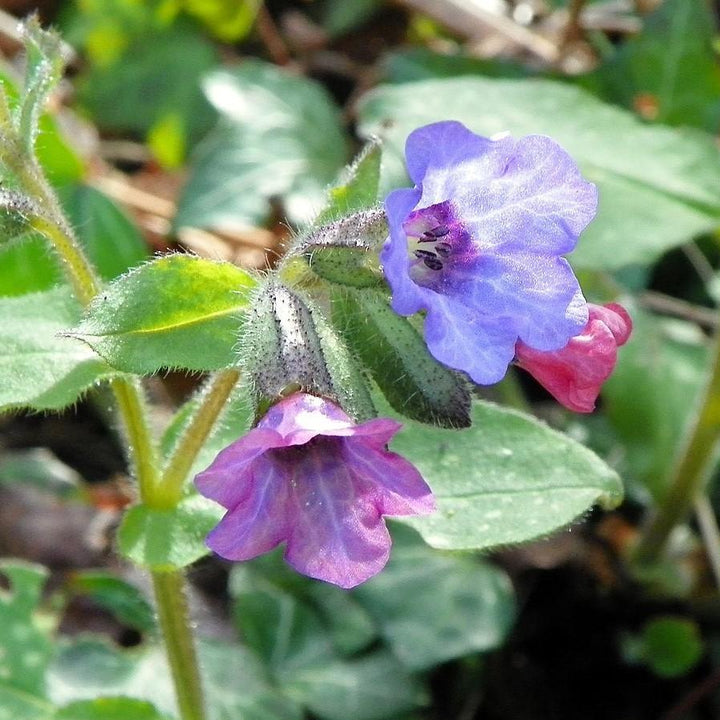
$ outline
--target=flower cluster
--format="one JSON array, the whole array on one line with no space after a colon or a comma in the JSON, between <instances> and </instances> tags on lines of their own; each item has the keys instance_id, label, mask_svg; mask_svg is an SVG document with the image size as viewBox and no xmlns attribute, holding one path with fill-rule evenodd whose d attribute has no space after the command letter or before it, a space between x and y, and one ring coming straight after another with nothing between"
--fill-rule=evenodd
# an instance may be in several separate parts
<instances>
[{"instance_id":1,"label":"flower cluster","mask_svg":"<svg viewBox=\"0 0 720 720\"><path fill-rule=\"evenodd\" d=\"M596 187L583 179L573 160L553 140L543 136L483 138L456 122L441 122L415 130L406 141L407 168L415 187L395 190L385 202L390 235L380 255L395 311L403 315L425 312L425 340L430 353L444 365L466 372L475 383L488 384L501 380L512 362L530 373L564 405L578 412L592 412L602 384L615 367L618 347L627 341L633 324L621 305L588 305L564 255L574 249L580 234L596 213ZM357 424L334 402L318 397L334 387L330 379L321 387L314 367L325 368L321 340L308 356L309 338L290 310L301 301L279 303L288 294L279 286L267 286L272 307L270 329L262 335L275 338L271 350L261 343L256 376L273 378L266 391L268 398L294 383L317 394L295 393L272 406L255 428L223 451L195 480L199 491L224 506L228 512L206 541L219 555L232 560L248 560L285 542L285 559L300 572L349 589L381 571L388 558L391 541L382 516L430 513L435 507L431 491L415 467L386 447L401 425L383 418Z\"/></svg>"},{"instance_id":2,"label":"flower cluster","mask_svg":"<svg viewBox=\"0 0 720 720\"><path fill-rule=\"evenodd\" d=\"M299 392L274 405L251 431L221 452L207 470L198 475L195 482L200 492L229 510L207 539L208 547L229 560L247 560L286 542L285 560L301 573L350 589L380 571L388 560L391 541L382 515L424 514L434 511L434 496L416 469L407 461L385 448L401 424L389 419L376 419L357 425L338 407L329 401Z\"/></svg>"}]
</instances>

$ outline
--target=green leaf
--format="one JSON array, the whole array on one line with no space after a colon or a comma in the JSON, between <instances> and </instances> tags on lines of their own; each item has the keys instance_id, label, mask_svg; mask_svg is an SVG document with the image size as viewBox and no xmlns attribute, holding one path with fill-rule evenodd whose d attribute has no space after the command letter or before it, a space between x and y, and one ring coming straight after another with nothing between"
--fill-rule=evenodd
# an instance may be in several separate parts
<instances>
[{"instance_id":1,"label":"green leaf","mask_svg":"<svg viewBox=\"0 0 720 720\"><path fill-rule=\"evenodd\" d=\"M333 37L341 35L366 22L382 5L382 0L355 0L349 3L345 0L324 0L322 23L326 31Z\"/></svg>"},{"instance_id":2,"label":"green leaf","mask_svg":"<svg viewBox=\"0 0 720 720\"><path fill-rule=\"evenodd\" d=\"M441 365L431 357L423 339L409 322L392 311L384 293L367 290L357 292L348 291L335 293L333 300L333 321L349 345L365 364L388 401L396 411L419 421L447 427L466 427L470 425L470 396L467 385L460 375Z\"/></svg>"},{"instance_id":3,"label":"green leaf","mask_svg":"<svg viewBox=\"0 0 720 720\"><path fill-rule=\"evenodd\" d=\"M197 149L189 181L183 192L174 226L233 228L261 225L269 218L271 198L283 198L283 214L294 224L309 222L323 202L325 191L346 159L346 141L341 131L339 113L331 98L321 86L314 82L259 61L245 60L242 65L232 70L216 70L205 79L205 89L209 99L222 115L219 124Z\"/></svg>"},{"instance_id":4,"label":"green leaf","mask_svg":"<svg viewBox=\"0 0 720 720\"><path fill-rule=\"evenodd\" d=\"M358 626L358 607L353 598L337 588L322 585L326 592L318 595L313 591L320 585L299 576L282 563L279 551L270 555L235 567L231 577L230 589L235 601L235 618L245 642L263 658L272 672L277 685L289 696L323 718L365 720L385 718L415 707L423 701L420 688L397 659L385 650L374 651L352 660L340 659L331 641L340 638L362 649L375 635L374 627ZM344 613L331 619L329 615L334 610ZM350 608L350 618L343 615ZM344 625L345 636L339 629Z\"/></svg>"},{"instance_id":5,"label":"green leaf","mask_svg":"<svg viewBox=\"0 0 720 720\"><path fill-rule=\"evenodd\" d=\"M651 263L667 250L685 243L696 234L714 230L720 223L720 153L711 137L696 132L643 124L628 112L606 105L580 89L546 80L503 80L467 77L444 80L434 80L380 88L369 94L360 108L363 135L382 134L385 144L382 192L407 183L403 165L403 145L408 134L418 126L450 118L463 122L474 131L487 136L508 130L517 135L544 133L556 139L577 161L586 177L597 184L601 195L598 215L583 235L571 261L578 267L612 269L633 263Z\"/></svg>"},{"instance_id":6,"label":"green leaf","mask_svg":"<svg viewBox=\"0 0 720 720\"><path fill-rule=\"evenodd\" d=\"M20 561L2 560L0 564L0 572L9 582L11 591L0 591L0 686L0 717L5 713L7 720L43 720L51 715L51 708L45 703L45 671L53 653L53 648L50 635L52 624L38 614L37 608L48 573L44 568Z\"/></svg>"},{"instance_id":7,"label":"green leaf","mask_svg":"<svg viewBox=\"0 0 720 720\"><path fill-rule=\"evenodd\" d=\"M24 295L30 293L45 291L62 282L62 274L48 247L47 241L38 235L34 235L0 248L0 297Z\"/></svg>"},{"instance_id":8,"label":"green leaf","mask_svg":"<svg viewBox=\"0 0 720 720\"><path fill-rule=\"evenodd\" d=\"M93 301L87 309L85 318L70 334L84 341L116 369L142 374L153 373L164 367L208 371L230 366L234 360L233 347L237 341L240 324L240 312L247 304L249 294L257 282L248 273L230 264L211 261L188 255L170 255L153 260L110 283Z\"/></svg>"},{"instance_id":9,"label":"green leaf","mask_svg":"<svg viewBox=\"0 0 720 720\"><path fill-rule=\"evenodd\" d=\"M92 700L75 701L58 710L52 720L171 720L170 716L160 713L150 702L124 697L106 697Z\"/></svg>"},{"instance_id":10,"label":"green leaf","mask_svg":"<svg viewBox=\"0 0 720 720\"><path fill-rule=\"evenodd\" d=\"M99 191L86 185L77 184L66 186L60 190L60 197L71 225L76 229L79 238L93 263L103 278L110 279L114 278L148 258L148 248L142 236L136 227L116 204Z\"/></svg>"},{"instance_id":11,"label":"green leaf","mask_svg":"<svg viewBox=\"0 0 720 720\"><path fill-rule=\"evenodd\" d=\"M41 699L33 696L17 693L0 682L0 717L3 720L55 720L54 709L52 705Z\"/></svg>"},{"instance_id":12,"label":"green leaf","mask_svg":"<svg viewBox=\"0 0 720 720\"><path fill-rule=\"evenodd\" d=\"M210 720L228 720L238 718L244 720L302 720L304 716L301 709L294 700L285 696L270 684L265 670L255 656L242 646L204 640L199 643L200 664L209 711Z\"/></svg>"},{"instance_id":13,"label":"green leaf","mask_svg":"<svg viewBox=\"0 0 720 720\"><path fill-rule=\"evenodd\" d=\"M56 705L63 706L73 702L109 697L125 696L152 702L159 711L174 714L175 706L173 688L165 654L160 646L143 647L126 650L115 646L98 636L86 635L73 639L64 639L60 641L57 654L49 668L46 679L48 696Z\"/></svg>"},{"instance_id":14,"label":"green leaf","mask_svg":"<svg viewBox=\"0 0 720 720\"><path fill-rule=\"evenodd\" d=\"M36 144L35 151L37 158L50 181L57 186L79 181L85 170L83 162L77 154L69 145L53 116L47 112L40 115L38 122L38 128L42 141ZM19 98L20 94L12 77L0 69L0 88L11 104L15 106L20 104Z\"/></svg>"},{"instance_id":15,"label":"green leaf","mask_svg":"<svg viewBox=\"0 0 720 720\"><path fill-rule=\"evenodd\" d=\"M160 117L150 129L147 134L146 142L154 156L163 168L172 170L178 169L184 164L187 140L185 130L185 120L176 112L168 112Z\"/></svg>"},{"instance_id":16,"label":"green leaf","mask_svg":"<svg viewBox=\"0 0 720 720\"><path fill-rule=\"evenodd\" d=\"M318 616L312 609L290 593L269 582L259 573L247 565L242 565L235 568L233 575L234 618L245 644L257 653L274 673L315 664L322 664L334 655L334 650Z\"/></svg>"},{"instance_id":17,"label":"green leaf","mask_svg":"<svg viewBox=\"0 0 720 720\"><path fill-rule=\"evenodd\" d=\"M656 617L646 622L638 636L626 639L624 650L630 661L645 663L657 675L662 678L676 678L685 675L695 667L703 654L703 644L699 626L691 619L669 615Z\"/></svg>"},{"instance_id":18,"label":"green leaf","mask_svg":"<svg viewBox=\"0 0 720 720\"><path fill-rule=\"evenodd\" d=\"M184 567L210 553L204 542L207 534L219 521L224 511L216 504L196 494L185 497L174 509L161 510L142 505L135 505L126 512L118 530L118 547L121 554L136 564L157 571L166 571Z\"/></svg>"},{"instance_id":19,"label":"green leaf","mask_svg":"<svg viewBox=\"0 0 720 720\"><path fill-rule=\"evenodd\" d=\"M310 711L324 720L382 720L423 705L426 699L418 682L412 678L402 665L390 652L377 651L351 661L337 660L309 666L286 673L282 679L282 687L289 696L306 706Z\"/></svg>"},{"instance_id":20,"label":"green leaf","mask_svg":"<svg viewBox=\"0 0 720 720\"><path fill-rule=\"evenodd\" d=\"M47 177L56 188L63 187L64 185L80 181L86 171L84 162L66 138L54 117L49 114L43 114L39 119L39 135L41 139L36 145L35 151L37 158Z\"/></svg>"},{"instance_id":21,"label":"green leaf","mask_svg":"<svg viewBox=\"0 0 720 720\"><path fill-rule=\"evenodd\" d=\"M682 320L656 318L637 308L631 308L634 328L630 340L618 355L618 363L613 374L603 388L606 415L623 443L623 463L629 477L643 484L656 500L664 494L668 477L668 464L682 438L705 380L709 356L707 339L696 326Z\"/></svg>"},{"instance_id":22,"label":"green leaf","mask_svg":"<svg viewBox=\"0 0 720 720\"><path fill-rule=\"evenodd\" d=\"M622 487L618 475L589 449L525 414L480 401L474 407L472 428L460 431L436 429L409 423L396 437L391 447L415 465L434 491L439 509L431 516L396 519L414 527L431 546L446 549L480 549L522 542L542 536L572 522L597 502L608 508L616 506L622 498Z\"/></svg>"},{"instance_id":23,"label":"green leaf","mask_svg":"<svg viewBox=\"0 0 720 720\"><path fill-rule=\"evenodd\" d=\"M127 651L95 638L87 636L71 641L65 641L48 674L48 692L53 701L61 705L82 700L89 700L110 696L126 696L151 702L161 712L176 717L173 687L164 650L159 646L147 646ZM225 720L229 718L241 718L245 720L301 720L301 713L294 703L281 696L270 687L265 672L255 657L241 646L199 639L198 644L199 664L201 670L210 720Z\"/></svg>"},{"instance_id":24,"label":"green leaf","mask_svg":"<svg viewBox=\"0 0 720 720\"><path fill-rule=\"evenodd\" d=\"M511 584L505 573L486 562L458 555L444 555L427 547L412 530L398 526L393 528L393 546L390 562L380 574L355 590L354 594L372 614L394 653L408 668L418 671L470 653L493 650L502 644L511 628L515 614L515 602Z\"/></svg>"},{"instance_id":25,"label":"green leaf","mask_svg":"<svg viewBox=\"0 0 720 720\"><path fill-rule=\"evenodd\" d=\"M154 612L152 608L138 588L109 573L101 571L78 571L71 576L68 585L69 590L75 595L86 596L91 598L97 603L113 613L119 621L142 632L149 632L156 627Z\"/></svg>"},{"instance_id":26,"label":"green leaf","mask_svg":"<svg viewBox=\"0 0 720 720\"><path fill-rule=\"evenodd\" d=\"M183 0L182 4L185 12L201 21L214 36L225 43L236 43L246 37L251 30L262 0L208 0Z\"/></svg>"},{"instance_id":27,"label":"green leaf","mask_svg":"<svg viewBox=\"0 0 720 720\"><path fill-rule=\"evenodd\" d=\"M359 421L367 420L376 416L375 407L372 400L368 383L354 357L333 327L317 307L313 307L311 311L312 319L331 380L332 386L343 409L352 417Z\"/></svg>"},{"instance_id":28,"label":"green leaf","mask_svg":"<svg viewBox=\"0 0 720 720\"><path fill-rule=\"evenodd\" d=\"M318 613L325 628L331 639L336 650L343 656L357 655L361 650L365 650L377 637L377 627L371 616L352 595L330 584L308 580L305 587L305 595Z\"/></svg>"},{"instance_id":29,"label":"green leaf","mask_svg":"<svg viewBox=\"0 0 720 720\"><path fill-rule=\"evenodd\" d=\"M41 28L37 16L31 16L22 27L22 31L26 54L26 62L24 83L18 111L17 124L18 135L25 144L25 151L28 157L34 155L34 146L38 131L38 121L48 97L60 79L64 64L63 53L65 49L59 35L51 31L46 31Z\"/></svg>"},{"instance_id":30,"label":"green leaf","mask_svg":"<svg viewBox=\"0 0 720 720\"><path fill-rule=\"evenodd\" d=\"M587 78L580 78L580 82L613 101L632 109L643 102L651 104L645 118L672 125L692 125L716 134L720 118L720 68L717 61L717 51L713 45L717 32L717 25L709 6L701 0L664 0L653 14L645 18L643 31L622 43L618 52Z\"/></svg>"},{"instance_id":31,"label":"green leaf","mask_svg":"<svg viewBox=\"0 0 720 720\"><path fill-rule=\"evenodd\" d=\"M320 627L321 638L307 637L307 642L326 653L328 637L332 642L332 655L336 651L345 656L355 654L367 648L377 637L376 625L368 613L351 594L331 584L319 583L296 572L283 561L282 551L278 549L246 563L235 565L230 576L229 591L235 602L236 623L246 641L248 637L247 624L253 625L256 641L253 645L279 666L278 660L291 659L298 650L301 628L294 628L291 622L268 623L267 617L273 613L296 618L312 615L309 623L315 628ZM257 605L257 614L253 618L243 598L252 593L266 593L271 599L266 605ZM318 655L316 650L302 650L302 657ZM267 652L268 648L279 647L279 653ZM294 607L302 604L302 609L296 612ZM282 641L277 638L281 635L285 636Z\"/></svg>"},{"instance_id":32,"label":"green leaf","mask_svg":"<svg viewBox=\"0 0 720 720\"><path fill-rule=\"evenodd\" d=\"M79 496L80 492L79 487L82 481L80 475L73 469L59 460L49 449L41 447L16 450L5 450L0 461L0 485L20 485L31 486L42 492L49 493L62 499Z\"/></svg>"},{"instance_id":33,"label":"green leaf","mask_svg":"<svg viewBox=\"0 0 720 720\"><path fill-rule=\"evenodd\" d=\"M133 20L108 17L108 3L97 3L96 18L83 12L76 23L87 23L85 40L94 49L103 48L102 53L116 42L117 50L101 60L87 65L77 81L78 97L98 125L107 130L145 134L171 112L185 120L184 135L192 141L197 141L212 125L215 116L200 90L200 78L217 64L217 50L190 22L165 25L137 18ZM134 3L138 10L143 4ZM108 41L109 37L116 38L114 42Z\"/></svg>"},{"instance_id":34,"label":"green leaf","mask_svg":"<svg viewBox=\"0 0 720 720\"><path fill-rule=\"evenodd\" d=\"M384 74L387 81L394 84L439 78L456 77L466 75L492 77L519 78L528 76L528 70L521 65L496 58L487 60L460 53L453 54L433 52L424 47L414 47L388 54L383 65Z\"/></svg>"},{"instance_id":35,"label":"green leaf","mask_svg":"<svg viewBox=\"0 0 720 720\"><path fill-rule=\"evenodd\" d=\"M352 163L344 171L337 185L328 190L328 203L315 220L314 225L321 225L343 217L353 212L370 208L377 204L381 162L381 144L377 138L373 138L365 146Z\"/></svg>"},{"instance_id":36,"label":"green leaf","mask_svg":"<svg viewBox=\"0 0 720 720\"><path fill-rule=\"evenodd\" d=\"M0 386L0 411L16 407L28 407L39 410L61 408L74 402L94 384L113 375L113 371L89 348L76 340L58 335L76 323L80 315L80 307L64 287L45 292L25 295L15 298L0 298L0 316L4 318L0 328L0 373L4 379Z\"/></svg>"}]
</instances>

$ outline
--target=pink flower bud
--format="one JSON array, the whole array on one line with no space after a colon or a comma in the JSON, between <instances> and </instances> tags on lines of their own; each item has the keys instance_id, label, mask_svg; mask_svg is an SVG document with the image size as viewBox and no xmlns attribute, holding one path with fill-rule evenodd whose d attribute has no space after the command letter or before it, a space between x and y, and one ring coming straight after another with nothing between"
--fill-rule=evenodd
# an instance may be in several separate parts
<instances>
[{"instance_id":1,"label":"pink flower bud","mask_svg":"<svg viewBox=\"0 0 720 720\"><path fill-rule=\"evenodd\" d=\"M604 306L589 304L589 320L583 331L569 341L567 345L557 351L543 352L534 349L521 342L516 344L516 364L528 372L563 405L573 411L587 413L592 412L602 385L612 372L617 361L617 348L627 342L632 329L632 321L626 310L619 304L612 303Z\"/></svg>"}]
</instances>

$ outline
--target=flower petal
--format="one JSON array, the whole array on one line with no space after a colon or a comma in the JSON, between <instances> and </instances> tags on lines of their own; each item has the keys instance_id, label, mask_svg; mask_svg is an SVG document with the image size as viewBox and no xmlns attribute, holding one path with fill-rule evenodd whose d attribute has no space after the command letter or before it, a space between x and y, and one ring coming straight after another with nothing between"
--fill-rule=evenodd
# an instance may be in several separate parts
<instances>
[{"instance_id":1,"label":"flower petal","mask_svg":"<svg viewBox=\"0 0 720 720\"><path fill-rule=\"evenodd\" d=\"M295 469L294 478L289 482L292 488L288 509L291 519L285 558L291 565L304 574L347 588L353 587L380 571L386 563L389 556L391 540L381 515L378 490L358 476L353 467L344 463L339 454L310 448Z\"/></svg>"},{"instance_id":2,"label":"flower petal","mask_svg":"<svg viewBox=\"0 0 720 720\"><path fill-rule=\"evenodd\" d=\"M364 477L368 483L381 489L382 494L380 510L385 515L402 515L427 514L436 510L436 504L430 489L415 467L399 455L385 450L375 450L352 443L345 443L343 449L347 464L351 465L356 473Z\"/></svg>"},{"instance_id":3,"label":"flower petal","mask_svg":"<svg viewBox=\"0 0 720 720\"><path fill-rule=\"evenodd\" d=\"M553 352L541 352L519 342L517 346L517 364L531 374L564 406L576 412L591 413L603 384L613 371L617 358L617 347L627 341L632 328L631 319L623 307L614 303L606 306L590 305L590 319L581 333L569 341L566 346Z\"/></svg>"},{"instance_id":4,"label":"flower petal","mask_svg":"<svg viewBox=\"0 0 720 720\"><path fill-rule=\"evenodd\" d=\"M472 132L459 121L443 121L420 127L408 136L405 149L408 173L412 181L418 186L422 185L430 168L441 173L443 169L462 165L468 158L486 157L489 164L495 159L487 156L488 149L492 146L492 141ZM441 175L436 175L441 185ZM434 204L427 201L424 205Z\"/></svg>"},{"instance_id":5,"label":"flower petal","mask_svg":"<svg viewBox=\"0 0 720 720\"><path fill-rule=\"evenodd\" d=\"M271 407L259 423L258 428L272 428L283 438L282 446L302 445L319 435L349 435L355 431L355 424L341 408L320 398L304 393L295 393Z\"/></svg>"},{"instance_id":6,"label":"flower petal","mask_svg":"<svg viewBox=\"0 0 720 720\"><path fill-rule=\"evenodd\" d=\"M434 132L432 125L422 130L425 174L419 179L413 178L423 193L416 206L421 208L451 199L463 221L481 249L518 248L525 252L563 254L573 250L581 233L594 216L597 208L597 188L582 177L574 161L557 143L545 136L533 135L518 139L509 136L493 141L478 137L465 128L466 139L462 145L446 149L442 143L447 131ZM407 166L416 163L409 150L417 144L408 142ZM425 154L432 150L431 136L437 136L433 158L428 159Z\"/></svg>"},{"instance_id":7,"label":"flower petal","mask_svg":"<svg viewBox=\"0 0 720 720\"><path fill-rule=\"evenodd\" d=\"M242 478L249 472L253 462L270 448L283 446L284 440L276 431L260 428L255 428L220 452L207 469L196 476L195 483L199 491L205 496L228 508L233 508L245 499L250 491L249 484L242 482L229 482L229 478Z\"/></svg>"},{"instance_id":8,"label":"flower petal","mask_svg":"<svg viewBox=\"0 0 720 720\"><path fill-rule=\"evenodd\" d=\"M231 560L247 560L286 541L285 559L303 574L351 588L380 571L387 561L391 542L382 514L410 514L431 512L435 507L430 490L412 465L385 447L401 425L392 419L376 419L357 425L338 406L325 399L298 393L281 400L260 422L259 426L218 455L212 465L195 479L201 492L222 502L229 510L207 539L208 546L220 555Z\"/></svg>"},{"instance_id":9,"label":"flower petal","mask_svg":"<svg viewBox=\"0 0 720 720\"><path fill-rule=\"evenodd\" d=\"M254 464L251 472L244 475L242 483L246 489L245 498L227 513L220 522L209 534L206 540L208 547L224 558L237 561L250 559L273 549L287 537L289 531L287 505L288 486L282 472L283 468L268 458L259 458Z\"/></svg>"},{"instance_id":10,"label":"flower petal","mask_svg":"<svg viewBox=\"0 0 720 720\"><path fill-rule=\"evenodd\" d=\"M507 136L495 140L479 137L458 122L440 122L413 131L406 144L406 165L416 188L393 191L385 202L391 235L381 254L386 279L392 290L392 308L403 316L426 310L425 337L428 349L439 362L468 373L475 382L486 384L502 379L519 340L540 351L552 351L563 347L583 329L588 319L587 306L569 264L561 255L575 248L579 235L597 211L597 188L585 180L569 155L550 138L538 135L517 139Z\"/></svg>"},{"instance_id":11,"label":"flower petal","mask_svg":"<svg viewBox=\"0 0 720 720\"><path fill-rule=\"evenodd\" d=\"M477 384L491 384L501 380L514 356L517 331L511 318L481 314L474 308L456 302L452 299L438 294L428 312L425 322L425 339L429 350L435 358L449 367L466 371Z\"/></svg>"},{"instance_id":12,"label":"flower petal","mask_svg":"<svg viewBox=\"0 0 720 720\"><path fill-rule=\"evenodd\" d=\"M564 346L570 338L582 331L588 319L588 311L577 280L568 262L563 258L552 256L546 257L517 252L511 255L499 255L484 257L478 263L478 277L471 290L475 306L494 316L514 317L519 338L538 350L554 350Z\"/></svg>"},{"instance_id":13,"label":"flower petal","mask_svg":"<svg viewBox=\"0 0 720 720\"><path fill-rule=\"evenodd\" d=\"M391 237L380 252L380 260L383 265L385 274L393 293L392 307L400 315L411 315L425 307L421 288L412 281L409 275L410 264L409 260L407 240L402 224L417 202L420 195L419 191L410 189L401 189L390 193L384 201L391 232Z\"/></svg>"}]
</instances>

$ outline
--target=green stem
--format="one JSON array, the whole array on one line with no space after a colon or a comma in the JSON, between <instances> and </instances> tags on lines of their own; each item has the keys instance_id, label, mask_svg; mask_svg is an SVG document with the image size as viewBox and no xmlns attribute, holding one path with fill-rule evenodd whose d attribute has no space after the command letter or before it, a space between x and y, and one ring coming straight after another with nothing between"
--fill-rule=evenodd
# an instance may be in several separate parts
<instances>
[{"instance_id":1,"label":"green stem","mask_svg":"<svg viewBox=\"0 0 720 720\"><path fill-rule=\"evenodd\" d=\"M152 572L155 595L168 658L172 673L181 720L204 720L200 676L187 611L184 587L184 575L180 570L164 573ZM158 457L150 428L143 389L139 380L119 377L110 382L124 426L129 459L136 476L141 500L150 507L167 508L158 470ZM54 194L47 184L27 171L28 189L48 212L48 217L32 217L30 224L48 239L60 256L65 270L80 302L86 306L100 289L100 282L94 269L67 224Z\"/></svg>"},{"instance_id":2,"label":"green stem","mask_svg":"<svg viewBox=\"0 0 720 720\"><path fill-rule=\"evenodd\" d=\"M194 641L190 625L184 577L180 571L156 572L152 573L153 585L160 625L163 635L177 699L179 713L182 720L204 720L205 716L203 703L202 690Z\"/></svg>"},{"instance_id":3,"label":"green stem","mask_svg":"<svg viewBox=\"0 0 720 720\"><path fill-rule=\"evenodd\" d=\"M157 455L148 421L144 393L139 381L135 379L115 378L110 383L123 422L129 459L138 483L138 489L141 501L150 507L159 508L165 507L160 500L159 494L160 480L157 462Z\"/></svg>"},{"instance_id":4,"label":"green stem","mask_svg":"<svg viewBox=\"0 0 720 720\"><path fill-rule=\"evenodd\" d=\"M687 518L694 504L703 491L715 455L717 442L720 437L720 332L716 338L709 380L704 393L701 405L672 472L668 489L641 535L634 552L635 561L642 564L651 564L659 558L673 529Z\"/></svg>"},{"instance_id":5,"label":"green stem","mask_svg":"<svg viewBox=\"0 0 720 720\"><path fill-rule=\"evenodd\" d=\"M75 238L60 225L41 216L34 216L29 219L29 225L38 232L48 239L60 256L77 298L85 307L100 290L100 282L93 268L88 261L84 252L77 242Z\"/></svg>"},{"instance_id":6,"label":"green stem","mask_svg":"<svg viewBox=\"0 0 720 720\"><path fill-rule=\"evenodd\" d=\"M182 434L163 471L161 492L166 501L176 505L182 495L184 483L196 457L213 428L240 376L239 371L231 369L216 374L210 381L204 390L198 407Z\"/></svg>"}]
</instances>

